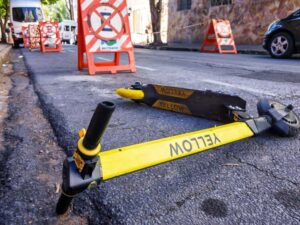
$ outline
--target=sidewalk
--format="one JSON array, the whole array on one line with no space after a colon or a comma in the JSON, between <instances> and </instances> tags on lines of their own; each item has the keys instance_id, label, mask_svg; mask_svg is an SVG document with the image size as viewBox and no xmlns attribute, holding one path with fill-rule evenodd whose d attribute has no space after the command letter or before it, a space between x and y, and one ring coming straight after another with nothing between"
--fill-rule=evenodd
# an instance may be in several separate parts
<instances>
[{"instance_id":1,"label":"sidewalk","mask_svg":"<svg viewBox=\"0 0 300 225\"><path fill-rule=\"evenodd\" d=\"M12 46L8 45L0 44L0 165L1 167L1 162L4 156L5 147L4 146L4 120L7 118L8 114L8 101L12 85L10 80L9 75L11 72L12 66L8 64L9 58L9 54L11 47ZM1 184L5 181L1 180L3 179L3 171L0 171L0 178ZM4 67L3 64L6 64Z\"/></svg>"},{"instance_id":2,"label":"sidewalk","mask_svg":"<svg viewBox=\"0 0 300 225\"><path fill-rule=\"evenodd\" d=\"M193 43L168 43L168 44L161 46L156 46L146 45L136 44L135 47L138 48L142 48L160 50L164 50L183 51L199 51L201 44ZM264 55L268 54L266 50L263 49L261 45L237 45L238 53L243 54L253 54Z\"/></svg>"},{"instance_id":3,"label":"sidewalk","mask_svg":"<svg viewBox=\"0 0 300 225\"><path fill-rule=\"evenodd\" d=\"M11 45L1 44L0 45L0 65L2 69L2 64L6 63L6 62L8 59L9 53L11 49Z\"/></svg>"}]
</instances>

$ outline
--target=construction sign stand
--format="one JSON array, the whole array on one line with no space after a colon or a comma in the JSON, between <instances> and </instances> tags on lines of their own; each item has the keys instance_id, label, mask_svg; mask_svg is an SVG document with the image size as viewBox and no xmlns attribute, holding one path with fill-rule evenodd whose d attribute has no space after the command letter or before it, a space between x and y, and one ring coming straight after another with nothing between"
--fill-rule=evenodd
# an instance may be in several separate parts
<instances>
[{"instance_id":1,"label":"construction sign stand","mask_svg":"<svg viewBox=\"0 0 300 225\"><path fill-rule=\"evenodd\" d=\"M24 46L25 48L29 48L30 46L29 33L28 26L22 26L22 34Z\"/></svg>"},{"instance_id":2,"label":"construction sign stand","mask_svg":"<svg viewBox=\"0 0 300 225\"><path fill-rule=\"evenodd\" d=\"M101 140L109 123L111 117L115 109L115 105L110 102L103 102L98 105L95 111L87 130L81 129L79 133L79 138L77 147L72 156L67 158L64 162L63 167L63 180L61 188L61 194L56 207L57 214L63 214L67 212L73 198L78 194L88 189L94 188L101 183L116 177L121 176L157 165L202 152L258 135L263 132L271 129L281 135L287 137L294 136L298 134L300 127L300 119L293 110L293 105L286 106L276 101L271 101L265 99L258 101L257 108L259 117L251 117L247 112L241 111L237 108L227 108L230 110L226 114L216 118L230 117L227 121L232 121L231 123L206 129L183 134L129 146L121 147L106 151L101 151ZM193 101L191 95L204 96L195 90L183 89L181 93L179 88L157 86L156 93L151 93L150 89L144 89L133 87L129 88L130 92L121 91L127 98L131 98L135 101L138 100L146 102L151 100L151 96L153 94L160 98L172 97L175 102L183 99L185 105L200 102L195 97ZM235 97L231 97L233 101L239 100L236 103L244 107L244 101ZM222 106L220 103L224 96L220 95L214 96L219 99L217 105ZM210 110L205 104L197 106L206 108L205 112ZM144 85L147 87L155 87L155 85ZM224 113L215 108L215 112ZM194 110L194 115L199 114ZM223 107L229 107L223 104ZM201 113L201 116L206 116Z\"/></svg>"},{"instance_id":3,"label":"construction sign stand","mask_svg":"<svg viewBox=\"0 0 300 225\"><path fill-rule=\"evenodd\" d=\"M201 47L201 52L207 52L216 53L214 52L223 53L228 53L237 54L237 51L235 43L230 24L231 23L227 20L212 19L212 20L210 24L204 41Z\"/></svg>"},{"instance_id":4,"label":"construction sign stand","mask_svg":"<svg viewBox=\"0 0 300 225\"><path fill-rule=\"evenodd\" d=\"M40 48L41 46L41 52L61 52L62 50L62 44L60 38L59 27L58 22L40 22L39 24L40 28L41 42Z\"/></svg>"},{"instance_id":5,"label":"construction sign stand","mask_svg":"<svg viewBox=\"0 0 300 225\"><path fill-rule=\"evenodd\" d=\"M85 0L78 0L78 65L79 71L87 67L90 75L94 75L98 72L109 72L114 74L121 71L136 72L135 60L129 25L129 21L126 0L101 0L97 1ZM111 61L105 58L97 56L97 53L106 53L104 54L113 53L115 58ZM120 63L121 55L123 53L127 53L128 57L128 64L124 65ZM96 59L100 59L100 61L96 61Z\"/></svg>"},{"instance_id":6,"label":"construction sign stand","mask_svg":"<svg viewBox=\"0 0 300 225\"><path fill-rule=\"evenodd\" d=\"M32 24L28 26L29 34L30 48L29 46L30 51L33 49L39 49L40 47L40 33L39 26L37 25L32 25Z\"/></svg>"}]
</instances>

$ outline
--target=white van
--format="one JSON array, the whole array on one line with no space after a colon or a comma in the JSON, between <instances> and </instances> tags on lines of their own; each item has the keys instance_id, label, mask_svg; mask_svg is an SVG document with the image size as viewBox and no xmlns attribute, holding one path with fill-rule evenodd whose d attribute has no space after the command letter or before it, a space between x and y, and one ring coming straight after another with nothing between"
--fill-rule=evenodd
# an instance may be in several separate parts
<instances>
[{"instance_id":1,"label":"white van","mask_svg":"<svg viewBox=\"0 0 300 225\"><path fill-rule=\"evenodd\" d=\"M30 24L38 24L39 21L43 21L44 20L44 16L42 8L42 5L40 0L11 0L10 3L10 24L13 40L14 38L14 46L17 47L21 44L23 43L22 34L22 26L27 26Z\"/></svg>"},{"instance_id":2,"label":"white van","mask_svg":"<svg viewBox=\"0 0 300 225\"><path fill-rule=\"evenodd\" d=\"M60 34L62 42L65 42L69 44L76 44L77 42L77 22L72 20L64 20L60 23L59 24Z\"/></svg>"}]
</instances>

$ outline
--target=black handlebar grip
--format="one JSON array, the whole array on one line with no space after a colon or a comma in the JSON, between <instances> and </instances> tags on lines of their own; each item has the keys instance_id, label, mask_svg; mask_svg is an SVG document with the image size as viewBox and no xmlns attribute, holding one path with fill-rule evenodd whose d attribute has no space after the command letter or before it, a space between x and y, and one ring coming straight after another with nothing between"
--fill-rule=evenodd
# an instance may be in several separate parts
<instances>
[{"instance_id":1,"label":"black handlebar grip","mask_svg":"<svg viewBox=\"0 0 300 225\"><path fill-rule=\"evenodd\" d=\"M71 204L73 197L69 197L64 195L65 194L61 194L61 195L58 201L56 208L56 213L59 215L61 215L67 212L69 207Z\"/></svg>"},{"instance_id":2,"label":"black handlebar grip","mask_svg":"<svg viewBox=\"0 0 300 225\"><path fill-rule=\"evenodd\" d=\"M115 109L115 104L111 102L103 102L99 104L98 105L90 123L83 141L83 146L87 149L93 150L94 149L98 146L105 131L112 115Z\"/></svg>"}]
</instances>

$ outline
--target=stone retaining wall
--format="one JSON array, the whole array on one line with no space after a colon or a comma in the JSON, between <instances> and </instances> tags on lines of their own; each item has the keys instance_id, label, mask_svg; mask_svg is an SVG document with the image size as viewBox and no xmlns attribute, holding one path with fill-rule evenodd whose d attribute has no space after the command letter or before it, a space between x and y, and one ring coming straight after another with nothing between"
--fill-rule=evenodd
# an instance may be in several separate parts
<instances>
[{"instance_id":1,"label":"stone retaining wall","mask_svg":"<svg viewBox=\"0 0 300 225\"><path fill-rule=\"evenodd\" d=\"M168 42L185 42L189 43L202 41L207 30L208 23L211 18L227 19L231 21L232 27L237 44L261 44L262 42L263 36L269 24L276 19L283 18L297 9L300 8L300 0L232 0L233 4L225 6L217 6L211 7L211 0L192 0L192 5L191 10L177 11L177 0L169 0L169 17L168 28ZM185 26L198 23L202 23L202 25L189 28L182 28Z\"/></svg>"}]
</instances>

